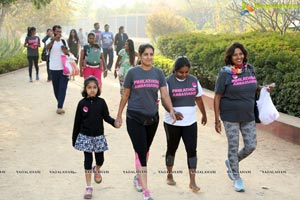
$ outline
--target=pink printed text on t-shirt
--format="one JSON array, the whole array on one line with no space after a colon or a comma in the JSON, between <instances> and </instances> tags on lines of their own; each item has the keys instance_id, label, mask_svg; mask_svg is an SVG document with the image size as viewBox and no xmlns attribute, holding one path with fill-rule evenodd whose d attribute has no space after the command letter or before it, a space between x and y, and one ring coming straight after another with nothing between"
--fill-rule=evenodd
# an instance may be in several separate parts
<instances>
[{"instance_id":1,"label":"pink printed text on t-shirt","mask_svg":"<svg viewBox=\"0 0 300 200\"><path fill-rule=\"evenodd\" d=\"M141 79L139 80L135 80L134 83L134 87L135 89L142 88L159 88L159 81L154 79Z\"/></svg>"},{"instance_id":2,"label":"pink printed text on t-shirt","mask_svg":"<svg viewBox=\"0 0 300 200\"><path fill-rule=\"evenodd\" d=\"M172 89L172 94L174 97L177 96L195 96L197 92L196 89L197 88L181 88L179 89Z\"/></svg>"},{"instance_id":3,"label":"pink printed text on t-shirt","mask_svg":"<svg viewBox=\"0 0 300 200\"><path fill-rule=\"evenodd\" d=\"M233 86L237 86L249 84L257 83L256 77L254 76L245 76L247 77L237 78L239 79L234 79L231 81Z\"/></svg>"}]
</instances>

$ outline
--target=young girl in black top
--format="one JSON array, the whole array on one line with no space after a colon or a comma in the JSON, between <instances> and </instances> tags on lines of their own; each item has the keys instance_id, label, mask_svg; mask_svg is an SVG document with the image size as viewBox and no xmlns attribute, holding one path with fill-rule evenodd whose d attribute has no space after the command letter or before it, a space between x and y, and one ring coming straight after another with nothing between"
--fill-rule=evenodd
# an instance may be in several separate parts
<instances>
[{"instance_id":1,"label":"young girl in black top","mask_svg":"<svg viewBox=\"0 0 300 200\"><path fill-rule=\"evenodd\" d=\"M104 151L108 150L107 143L104 135L103 120L108 123L117 128L121 127L114 119L110 117L107 105L104 99L99 97L100 91L97 79L93 76L89 76L84 82L84 88L82 94L83 98L78 104L74 124L72 140L72 144L76 149L84 152L84 164L86 180L87 185L85 191L84 198L88 199L92 198L93 189L91 185L91 173L93 168L94 177L94 181L99 184L102 180L100 173L100 168L103 164L104 160ZM97 165L92 168L93 157L92 153L95 152L96 164Z\"/></svg>"}]
</instances>

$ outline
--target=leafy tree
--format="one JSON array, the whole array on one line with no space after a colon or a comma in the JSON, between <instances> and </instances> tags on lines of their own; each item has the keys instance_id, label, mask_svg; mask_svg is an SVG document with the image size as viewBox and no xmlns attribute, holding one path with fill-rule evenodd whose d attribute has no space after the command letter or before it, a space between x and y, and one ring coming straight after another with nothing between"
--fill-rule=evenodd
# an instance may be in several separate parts
<instances>
[{"instance_id":1,"label":"leafy tree","mask_svg":"<svg viewBox=\"0 0 300 200\"><path fill-rule=\"evenodd\" d=\"M3 26L4 21L7 15L10 13L14 6L18 7L19 6L20 8L20 5L24 5L24 3L31 3L38 9L44 6L45 6L51 2L51 0L0 0L0 32L2 32L2 30L1 30Z\"/></svg>"},{"instance_id":2,"label":"leafy tree","mask_svg":"<svg viewBox=\"0 0 300 200\"><path fill-rule=\"evenodd\" d=\"M300 9L300 6L296 0L262 0L258 1L254 0L249 0L246 2L248 3L234 0L228 7L228 10L235 12L235 19L240 19L244 23L248 25L252 30L265 32L270 30L273 31L277 31L281 34L285 34L290 24L295 24L294 21L300 19L299 13ZM245 13L242 17L240 13L244 10L245 4L253 8L254 12Z\"/></svg>"},{"instance_id":3,"label":"leafy tree","mask_svg":"<svg viewBox=\"0 0 300 200\"><path fill-rule=\"evenodd\" d=\"M10 11L7 15L5 20L3 24L5 31L8 36L15 36L15 31L22 32L26 32L28 26L35 26L38 32L44 32L46 28L52 27L55 24L65 25L71 22L73 18L73 11L75 11L72 0L67 0L63 1L57 0L52 0L48 6L43 6L37 9L35 5L27 2L19 2L18 5L11 5Z\"/></svg>"},{"instance_id":4,"label":"leafy tree","mask_svg":"<svg viewBox=\"0 0 300 200\"><path fill-rule=\"evenodd\" d=\"M185 18L181 16L177 15L173 13L168 10L163 9L158 11L157 11L148 16L147 21L146 30L147 34L152 41L156 42L159 36L169 33L182 32L190 32L196 30L196 27L191 20Z\"/></svg>"}]
</instances>

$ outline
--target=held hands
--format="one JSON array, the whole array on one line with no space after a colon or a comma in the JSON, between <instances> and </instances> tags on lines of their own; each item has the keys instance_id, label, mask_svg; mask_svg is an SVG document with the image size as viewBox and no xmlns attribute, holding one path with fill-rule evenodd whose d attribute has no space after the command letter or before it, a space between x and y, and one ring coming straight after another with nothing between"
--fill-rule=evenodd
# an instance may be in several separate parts
<instances>
[{"instance_id":1,"label":"held hands","mask_svg":"<svg viewBox=\"0 0 300 200\"><path fill-rule=\"evenodd\" d=\"M114 124L116 128L120 128L122 125L122 118L118 117L117 118L114 123Z\"/></svg>"}]
</instances>

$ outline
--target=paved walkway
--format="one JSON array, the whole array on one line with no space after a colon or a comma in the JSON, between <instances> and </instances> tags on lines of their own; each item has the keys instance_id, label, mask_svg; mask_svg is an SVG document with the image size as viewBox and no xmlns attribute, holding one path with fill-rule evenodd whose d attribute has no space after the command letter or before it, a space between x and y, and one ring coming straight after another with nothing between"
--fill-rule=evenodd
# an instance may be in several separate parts
<instances>
[{"instance_id":1,"label":"paved walkway","mask_svg":"<svg viewBox=\"0 0 300 200\"><path fill-rule=\"evenodd\" d=\"M61 116L55 113L56 104L53 93L51 83L46 82L45 66L41 66L41 80L29 83L27 79L27 69L0 76L0 168L0 199L48 200L75 199L82 199L85 183L83 165L83 153L73 149L71 145L71 135L76 105L81 98L82 78L76 77L76 81L70 81L68 88L65 104L66 114ZM161 122L151 149L149 164L149 186L155 200L193 200L200 199L204 200L235 199L268 199L272 200L283 199L290 200L299 199L300 193L300 150L299 146L286 142L268 133L258 131L258 143L257 150L247 159L241 162L240 167L246 189L246 193L238 193L233 190L232 183L227 176L224 162L227 152L227 144L225 134L219 135L214 131L213 111L207 110L209 123L204 127L199 124L198 151L198 168L197 183L201 188L201 192L194 194L188 188L188 173L184 148L181 142L176 158L175 165L177 186L168 186L165 182L166 177L164 163L164 156L166 149L165 135ZM94 199L127 200L141 199L141 194L137 193L132 184L134 165L134 153L124 125L121 129L116 129L105 123L105 133L107 137L110 150L105 153L105 162L103 168L103 182L99 185L94 184ZM111 115L116 117L120 97L118 82L111 72L104 81L102 96L108 104ZM163 111L161 107L161 117Z\"/></svg>"}]
</instances>

